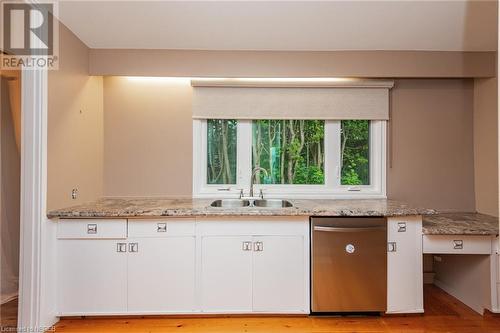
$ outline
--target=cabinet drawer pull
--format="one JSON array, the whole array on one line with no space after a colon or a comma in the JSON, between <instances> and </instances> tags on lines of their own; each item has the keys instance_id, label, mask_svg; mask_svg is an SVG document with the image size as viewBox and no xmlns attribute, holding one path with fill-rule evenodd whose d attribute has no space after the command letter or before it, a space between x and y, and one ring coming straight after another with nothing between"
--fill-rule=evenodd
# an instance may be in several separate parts
<instances>
[{"instance_id":1,"label":"cabinet drawer pull","mask_svg":"<svg viewBox=\"0 0 500 333\"><path fill-rule=\"evenodd\" d=\"M129 243L129 252L134 253L138 252L138 243Z\"/></svg>"},{"instance_id":2,"label":"cabinet drawer pull","mask_svg":"<svg viewBox=\"0 0 500 333\"><path fill-rule=\"evenodd\" d=\"M246 241L242 242L242 250L245 251L251 251L252 247L252 243L249 241Z\"/></svg>"},{"instance_id":3,"label":"cabinet drawer pull","mask_svg":"<svg viewBox=\"0 0 500 333\"><path fill-rule=\"evenodd\" d=\"M257 241L259 242L254 242L254 250L255 252L259 252L263 251L263 242Z\"/></svg>"},{"instance_id":4,"label":"cabinet drawer pull","mask_svg":"<svg viewBox=\"0 0 500 333\"><path fill-rule=\"evenodd\" d=\"M398 222L398 232L406 232L406 222Z\"/></svg>"},{"instance_id":5,"label":"cabinet drawer pull","mask_svg":"<svg viewBox=\"0 0 500 333\"><path fill-rule=\"evenodd\" d=\"M127 252L127 244L125 243L117 243L117 252L120 253Z\"/></svg>"},{"instance_id":6,"label":"cabinet drawer pull","mask_svg":"<svg viewBox=\"0 0 500 333\"><path fill-rule=\"evenodd\" d=\"M397 252L397 247L396 242L388 242L388 250L386 251L391 252Z\"/></svg>"},{"instance_id":7,"label":"cabinet drawer pull","mask_svg":"<svg viewBox=\"0 0 500 333\"><path fill-rule=\"evenodd\" d=\"M453 240L453 249L463 249L463 240Z\"/></svg>"},{"instance_id":8,"label":"cabinet drawer pull","mask_svg":"<svg viewBox=\"0 0 500 333\"><path fill-rule=\"evenodd\" d=\"M165 223L157 223L157 232L166 232L167 230L167 224Z\"/></svg>"},{"instance_id":9,"label":"cabinet drawer pull","mask_svg":"<svg viewBox=\"0 0 500 333\"><path fill-rule=\"evenodd\" d=\"M87 234L97 234L97 224L87 224Z\"/></svg>"}]
</instances>

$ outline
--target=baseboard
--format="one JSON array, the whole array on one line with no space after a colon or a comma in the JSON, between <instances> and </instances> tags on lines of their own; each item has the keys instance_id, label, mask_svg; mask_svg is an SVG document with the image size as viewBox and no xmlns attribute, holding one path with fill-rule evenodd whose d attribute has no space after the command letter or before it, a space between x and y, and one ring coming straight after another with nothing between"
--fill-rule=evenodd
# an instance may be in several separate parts
<instances>
[{"instance_id":1,"label":"baseboard","mask_svg":"<svg viewBox=\"0 0 500 333\"><path fill-rule=\"evenodd\" d=\"M398 311L386 311L385 314L389 315L394 314L392 315L407 314L422 314L424 313L424 309L414 309L416 310Z\"/></svg>"}]
</instances>

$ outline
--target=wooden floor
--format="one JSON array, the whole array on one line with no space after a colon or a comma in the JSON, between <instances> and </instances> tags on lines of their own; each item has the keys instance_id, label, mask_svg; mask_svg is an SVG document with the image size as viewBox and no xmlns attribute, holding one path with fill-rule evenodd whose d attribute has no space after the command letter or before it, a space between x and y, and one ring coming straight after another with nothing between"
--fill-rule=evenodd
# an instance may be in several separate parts
<instances>
[{"instance_id":1,"label":"wooden floor","mask_svg":"<svg viewBox=\"0 0 500 333\"><path fill-rule=\"evenodd\" d=\"M14 332L17 325L17 319L18 299L13 300L8 302L0 306L0 332L10 332L8 331Z\"/></svg>"},{"instance_id":2,"label":"wooden floor","mask_svg":"<svg viewBox=\"0 0 500 333\"><path fill-rule=\"evenodd\" d=\"M107 318L63 319L56 326L56 332L142 332L146 333L169 332L192 333L256 332L260 333L281 332L301 333L350 332L463 332L471 333L486 332L500 332L500 316L489 314L482 317L454 298L432 285L426 285L424 293L426 315L369 317L233 317L185 318L179 317L149 317L145 318L135 317Z\"/></svg>"}]
</instances>

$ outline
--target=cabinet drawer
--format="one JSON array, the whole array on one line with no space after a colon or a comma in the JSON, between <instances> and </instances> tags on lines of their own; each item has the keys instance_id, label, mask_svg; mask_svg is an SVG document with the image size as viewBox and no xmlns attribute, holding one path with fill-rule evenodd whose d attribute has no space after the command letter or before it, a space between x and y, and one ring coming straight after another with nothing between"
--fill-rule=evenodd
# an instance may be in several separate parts
<instances>
[{"instance_id":1,"label":"cabinet drawer","mask_svg":"<svg viewBox=\"0 0 500 333\"><path fill-rule=\"evenodd\" d=\"M57 239L122 239L127 237L127 220L123 219L106 219L108 220L100 219L62 219L58 221L57 230Z\"/></svg>"},{"instance_id":2,"label":"cabinet drawer","mask_svg":"<svg viewBox=\"0 0 500 333\"><path fill-rule=\"evenodd\" d=\"M128 229L129 237L142 237L161 238L170 236L189 235L194 235L195 231L195 220L190 218L170 218L166 219L153 219L147 220L141 219L133 220L129 220Z\"/></svg>"},{"instance_id":3,"label":"cabinet drawer","mask_svg":"<svg viewBox=\"0 0 500 333\"><path fill-rule=\"evenodd\" d=\"M452 235L423 235L423 252L433 254L491 254L492 249L491 246L491 236L474 236Z\"/></svg>"}]
</instances>

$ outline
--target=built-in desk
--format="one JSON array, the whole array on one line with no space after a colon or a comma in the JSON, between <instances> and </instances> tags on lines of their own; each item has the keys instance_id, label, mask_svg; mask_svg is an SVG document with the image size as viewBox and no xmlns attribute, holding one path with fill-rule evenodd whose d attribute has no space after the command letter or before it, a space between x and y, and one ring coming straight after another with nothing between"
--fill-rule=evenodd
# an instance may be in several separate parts
<instances>
[{"instance_id":1,"label":"built-in desk","mask_svg":"<svg viewBox=\"0 0 500 333\"><path fill-rule=\"evenodd\" d=\"M424 216L422 228L422 246L424 254L433 255L433 270L435 274L434 283L481 314L485 308L494 312L499 312L500 288L500 276L498 250L499 218L477 213L445 213L434 215Z\"/></svg>"}]
</instances>

